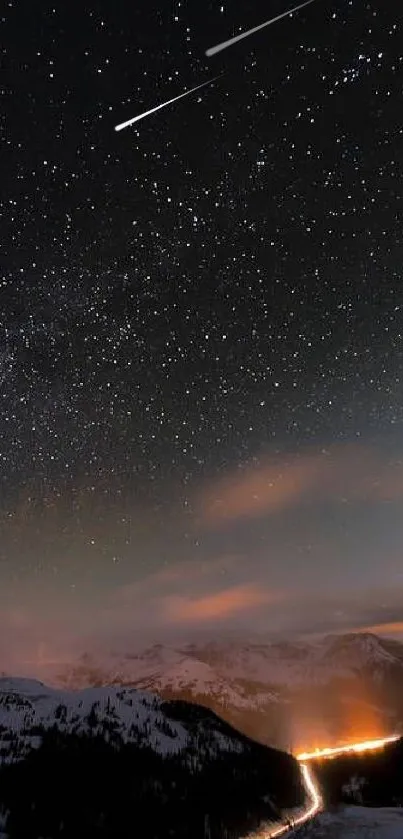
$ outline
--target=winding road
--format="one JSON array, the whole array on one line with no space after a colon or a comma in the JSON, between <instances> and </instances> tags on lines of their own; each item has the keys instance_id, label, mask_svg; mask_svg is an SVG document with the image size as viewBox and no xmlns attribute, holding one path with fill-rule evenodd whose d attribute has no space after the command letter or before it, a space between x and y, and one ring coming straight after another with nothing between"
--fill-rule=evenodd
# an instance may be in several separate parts
<instances>
[{"instance_id":1,"label":"winding road","mask_svg":"<svg viewBox=\"0 0 403 839\"><path fill-rule=\"evenodd\" d=\"M303 825L311 819L323 809L323 802L319 787L309 766L309 761L315 759L331 759L341 754L348 753L358 753L380 749L386 745L399 739L401 735L392 735L387 737L331 748L317 749L312 752L301 753L295 756L301 765L301 771L308 802L304 810L297 815L289 815L284 822L272 827L268 833L266 828L259 834L255 835L254 839L272 839L283 836L293 828Z\"/></svg>"}]
</instances>

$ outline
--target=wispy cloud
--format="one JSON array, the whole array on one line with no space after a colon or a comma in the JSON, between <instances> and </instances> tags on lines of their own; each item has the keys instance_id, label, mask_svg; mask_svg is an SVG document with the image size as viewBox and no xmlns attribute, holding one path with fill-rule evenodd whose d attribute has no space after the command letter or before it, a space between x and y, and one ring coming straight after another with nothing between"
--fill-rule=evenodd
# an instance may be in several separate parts
<instances>
[{"instance_id":1,"label":"wispy cloud","mask_svg":"<svg viewBox=\"0 0 403 839\"><path fill-rule=\"evenodd\" d=\"M335 446L328 450L312 451L292 456L271 458L254 467L233 471L223 479L213 482L199 498L199 508L204 522L213 526L236 519L257 517L264 514L273 515L313 500L320 501L358 502L363 501L381 502L394 501L403 498L403 464L389 462L380 451L359 445L350 444Z\"/></svg>"},{"instance_id":2,"label":"wispy cloud","mask_svg":"<svg viewBox=\"0 0 403 839\"><path fill-rule=\"evenodd\" d=\"M44 678L50 678L84 651L102 654L113 648L127 652L136 650L156 641L172 643L192 640L202 632L208 637L224 637L227 632L235 633L241 638L258 632L263 642L278 634L285 636L305 636L338 632L368 632L403 639L403 623L400 619L403 605L403 587L383 591L365 590L355 595L344 591L331 595L327 592L281 591L271 587L262 578L247 582L248 562L233 565L239 581L243 573L245 581L234 584L229 580L225 586L221 575L215 576L213 567L209 575L204 566L198 580L196 571L180 577L174 572L151 575L141 583L123 586L108 594L103 605L96 607L89 601L83 604L73 620L61 609L48 616L32 604L1 611L0 620L0 670ZM222 566L218 558L217 570Z\"/></svg>"},{"instance_id":3,"label":"wispy cloud","mask_svg":"<svg viewBox=\"0 0 403 839\"><path fill-rule=\"evenodd\" d=\"M275 603L279 596L274 593L252 584L229 588L218 592L213 592L198 598L178 596L168 597L165 602L165 615L169 621L183 623L205 622L214 619L225 619L230 616L254 609L264 604Z\"/></svg>"}]
</instances>

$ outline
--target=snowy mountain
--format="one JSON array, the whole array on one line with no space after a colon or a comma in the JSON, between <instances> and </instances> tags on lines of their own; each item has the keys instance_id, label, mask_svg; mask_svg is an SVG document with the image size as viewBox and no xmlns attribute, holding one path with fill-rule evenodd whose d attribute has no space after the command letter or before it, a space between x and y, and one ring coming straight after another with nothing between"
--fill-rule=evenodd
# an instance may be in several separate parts
<instances>
[{"instance_id":1,"label":"snowy mountain","mask_svg":"<svg viewBox=\"0 0 403 839\"><path fill-rule=\"evenodd\" d=\"M157 645L137 655L111 655L98 660L94 657L83 656L80 662L56 677L60 682L76 686L88 685L89 680L96 680L122 683L126 682L162 687L198 689L205 693L214 685L225 692L230 684L237 681L251 681L266 686L271 686L270 697L274 701L279 698L279 690L315 684L324 685L334 678L349 678L363 672L372 672L379 677L392 668L403 670L403 643L380 638L369 633L355 633L346 635L330 635L313 642L242 643L238 642L224 643L193 644L175 648Z\"/></svg>"},{"instance_id":2,"label":"snowy mountain","mask_svg":"<svg viewBox=\"0 0 403 839\"><path fill-rule=\"evenodd\" d=\"M102 735L107 742L138 743L145 738L148 746L161 755L187 753L199 740L198 729L190 728L170 716L170 705L158 697L133 689L103 688L91 688L76 692L63 692L47 687L36 680L0 679L0 762L9 762L14 759L16 738L18 742L19 755L23 756L39 745L38 728L49 729L56 724L59 730L65 733ZM213 757L222 752L237 752L242 748L239 742L224 734L219 719L215 719L215 729L211 725L211 720L205 715L201 722L203 729L203 742L198 748L198 759L202 762L204 758Z\"/></svg>"},{"instance_id":3,"label":"snowy mountain","mask_svg":"<svg viewBox=\"0 0 403 839\"><path fill-rule=\"evenodd\" d=\"M282 810L301 806L304 800L304 790L297 761L289 755L255 744L205 708L179 701L168 701L149 693L126 687L107 687L70 691L51 688L36 680L0 678L0 825L10 839L54 839L59 836L65 839L118 839L139 833L143 839L171 836L204 839L206 829L212 838L217 836L237 839L264 821L277 821ZM132 824L131 832L127 833L127 825Z\"/></svg>"},{"instance_id":4,"label":"snowy mountain","mask_svg":"<svg viewBox=\"0 0 403 839\"><path fill-rule=\"evenodd\" d=\"M403 717L403 644L366 633L353 633L346 635L330 635L311 642L242 643L238 642L194 644L173 648L158 644L138 655L110 655L101 659L85 655L78 664L55 676L55 682L70 687L111 684L134 685L144 690L150 690L168 698L176 697L206 705L252 737L282 748L319 744L325 739L345 739L351 728L361 724L363 738L388 731Z\"/></svg>"},{"instance_id":5,"label":"snowy mountain","mask_svg":"<svg viewBox=\"0 0 403 839\"><path fill-rule=\"evenodd\" d=\"M229 644L221 646L212 644L198 650L197 655L203 660L218 666L222 673L233 678L248 678L266 684L282 687L291 687L318 684L325 684L334 678L348 678L369 669L379 673L388 668L395 666L403 668L403 645L381 639L373 634L358 634L341 635L331 635L310 643L305 642L240 645Z\"/></svg>"}]
</instances>

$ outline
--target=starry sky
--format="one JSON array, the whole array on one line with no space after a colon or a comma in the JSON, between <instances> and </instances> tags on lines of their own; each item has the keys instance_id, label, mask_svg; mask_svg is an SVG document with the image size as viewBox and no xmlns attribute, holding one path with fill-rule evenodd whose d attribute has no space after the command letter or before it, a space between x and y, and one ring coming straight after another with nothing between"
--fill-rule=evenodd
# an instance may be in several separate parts
<instances>
[{"instance_id":1,"label":"starry sky","mask_svg":"<svg viewBox=\"0 0 403 839\"><path fill-rule=\"evenodd\" d=\"M320 0L209 59L205 50L292 7L283 0L179 0L66 4L35 0L8 0L3 10L2 263L0 294L0 564L1 654L34 661L37 653L57 657L97 640L125 637L128 642L169 634L307 632L372 625L402 632L403 602L403 407L402 160L403 10L390 0ZM114 126L215 77L213 83L118 133Z\"/></svg>"}]
</instances>

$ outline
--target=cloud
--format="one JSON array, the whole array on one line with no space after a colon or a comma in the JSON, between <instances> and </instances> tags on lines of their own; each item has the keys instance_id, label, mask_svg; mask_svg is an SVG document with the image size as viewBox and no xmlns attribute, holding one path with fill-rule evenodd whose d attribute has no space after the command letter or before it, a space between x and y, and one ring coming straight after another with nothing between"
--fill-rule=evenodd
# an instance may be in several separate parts
<instances>
[{"instance_id":1,"label":"cloud","mask_svg":"<svg viewBox=\"0 0 403 839\"><path fill-rule=\"evenodd\" d=\"M271 462L259 468L255 468L231 475L214 485L202 499L202 506L204 510L205 518L211 522L242 517L252 517L264 512L275 513L295 503L315 484L321 464L318 456L300 461L296 460L292 463Z\"/></svg>"},{"instance_id":2,"label":"cloud","mask_svg":"<svg viewBox=\"0 0 403 839\"><path fill-rule=\"evenodd\" d=\"M168 620L173 622L188 623L209 621L213 619L224 619L230 616L254 609L259 606L273 602L277 599L276 595L255 585L251 584L229 588L215 593L211 593L199 598L186 597L168 597L165 602L165 613Z\"/></svg>"},{"instance_id":3,"label":"cloud","mask_svg":"<svg viewBox=\"0 0 403 839\"><path fill-rule=\"evenodd\" d=\"M251 557L218 556L209 563L194 564L190 562L178 563L135 583L127 584L105 593L103 604L83 600L73 614L71 607L58 600L51 612L27 597L26 601L0 610L0 669L19 675L27 675L49 680L84 651L101 655L111 650L136 651L155 642L176 643L204 638L233 636L243 638L255 635L264 643L275 637L324 635L330 632L368 632L403 639L402 611L403 589L401 583L383 590L375 588L358 591L308 591L296 588L292 591L270 586L270 570L255 565Z\"/></svg>"},{"instance_id":4,"label":"cloud","mask_svg":"<svg viewBox=\"0 0 403 839\"><path fill-rule=\"evenodd\" d=\"M133 594L158 589L163 589L170 586L189 584L193 581L207 580L212 578L218 579L221 574L236 573L236 568L242 564L243 556L226 553L222 555L209 557L208 559L184 560L174 562L148 575L142 579L120 588L120 595L124 598Z\"/></svg>"},{"instance_id":5,"label":"cloud","mask_svg":"<svg viewBox=\"0 0 403 839\"><path fill-rule=\"evenodd\" d=\"M283 597L282 593L269 585L267 574L263 575L243 556L223 555L196 562L188 561L175 563L170 567L156 572L139 581L127 584L117 589L105 608L104 617L105 625L122 628L151 626L155 631L171 630L180 625L192 627L209 625L213 627L218 623L222 626L225 621L237 623L237 618L243 615L257 615L259 608L265 604L277 604Z\"/></svg>"},{"instance_id":6,"label":"cloud","mask_svg":"<svg viewBox=\"0 0 403 839\"><path fill-rule=\"evenodd\" d=\"M238 469L224 478L214 482L199 496L199 509L203 522L212 526L238 519L258 517L264 514L273 515L302 505L310 501L335 501L347 503L362 502L389 502L403 499L403 465L398 462L392 463L378 450L358 444L337 445L325 450L314 450L288 457L274 457L252 468Z\"/></svg>"}]
</instances>

